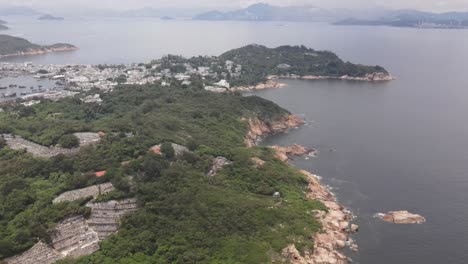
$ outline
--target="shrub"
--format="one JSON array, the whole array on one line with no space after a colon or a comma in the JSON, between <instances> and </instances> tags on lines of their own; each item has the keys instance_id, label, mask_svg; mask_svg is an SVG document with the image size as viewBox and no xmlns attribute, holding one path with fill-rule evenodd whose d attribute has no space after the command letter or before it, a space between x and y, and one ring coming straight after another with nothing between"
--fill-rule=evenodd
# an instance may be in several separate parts
<instances>
[{"instance_id":1,"label":"shrub","mask_svg":"<svg viewBox=\"0 0 468 264\"><path fill-rule=\"evenodd\" d=\"M61 137L58 142L59 145L64 148L74 148L79 146L80 145L80 141L79 140L75 135L71 134L66 134Z\"/></svg>"}]
</instances>

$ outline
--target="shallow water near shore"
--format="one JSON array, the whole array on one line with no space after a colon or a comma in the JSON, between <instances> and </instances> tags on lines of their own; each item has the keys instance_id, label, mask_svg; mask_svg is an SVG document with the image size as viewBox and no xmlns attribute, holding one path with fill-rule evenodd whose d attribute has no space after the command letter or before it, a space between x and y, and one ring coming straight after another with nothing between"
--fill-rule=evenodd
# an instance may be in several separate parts
<instances>
[{"instance_id":1,"label":"shallow water near shore","mask_svg":"<svg viewBox=\"0 0 468 264\"><path fill-rule=\"evenodd\" d=\"M176 21L161 21L157 19L134 19L68 18L64 21L39 23L32 18L7 18L12 29L1 33L16 35L40 44L68 42L79 47L78 51L35 56L9 58L5 60L19 62L31 61L38 64L101 63L118 63L147 62L168 53L186 55L217 55L230 49L253 43L263 44L271 47L288 44L301 45L334 51L342 58L357 63L382 65L399 79L386 83L369 83L365 82L284 80L289 86L282 89L260 91L256 93L306 118L308 125L300 129L268 138L263 144L288 145L295 143L320 150L317 158L295 160L294 165L322 176L325 184L330 185L342 203L349 207L357 216L356 221L360 226L360 233L355 237L360 247L360 253L350 255L357 263L368 264L420 263L429 264L466 264L468 257L468 128L466 117L468 111L468 83L466 73L468 30L449 30L376 27L344 27L315 23L284 23L280 28L273 23ZM373 214L389 210L406 210L426 216L427 222L420 225L396 226L374 219Z\"/></svg>"}]
</instances>

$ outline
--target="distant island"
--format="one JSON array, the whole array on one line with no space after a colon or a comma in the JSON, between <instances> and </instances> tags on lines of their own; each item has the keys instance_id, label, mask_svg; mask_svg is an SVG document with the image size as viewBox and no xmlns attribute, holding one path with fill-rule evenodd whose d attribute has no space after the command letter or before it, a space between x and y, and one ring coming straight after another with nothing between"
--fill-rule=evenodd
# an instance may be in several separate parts
<instances>
[{"instance_id":1,"label":"distant island","mask_svg":"<svg viewBox=\"0 0 468 264\"><path fill-rule=\"evenodd\" d=\"M387 70L380 66L369 66L345 62L332 52L326 51L318 51L302 46L282 46L275 48L270 48L260 45L249 45L241 48L232 50L220 55L218 59L221 65L232 65L231 68L235 68L241 66L240 72L238 77L235 72L226 77L236 86L257 84L265 81L272 76L287 78L303 78L307 79L334 78L362 80L378 80L378 78L374 78L374 74L380 73L382 80L392 79Z\"/></svg>"},{"instance_id":2,"label":"distant island","mask_svg":"<svg viewBox=\"0 0 468 264\"><path fill-rule=\"evenodd\" d=\"M7 22L3 20L0 19L0 30L6 30L10 28L5 25L6 23L7 25Z\"/></svg>"},{"instance_id":3,"label":"distant island","mask_svg":"<svg viewBox=\"0 0 468 264\"><path fill-rule=\"evenodd\" d=\"M62 21L65 19L62 17L58 17L50 15L51 14L48 14L44 15L38 18L38 20L45 20L58 21Z\"/></svg>"},{"instance_id":4,"label":"distant island","mask_svg":"<svg viewBox=\"0 0 468 264\"><path fill-rule=\"evenodd\" d=\"M0 57L5 57L23 55L34 55L48 53L53 52L66 51L70 51L75 50L78 48L70 44L61 43L50 45L43 46L36 44L34 44L25 39L11 36L9 35L0 35Z\"/></svg>"},{"instance_id":5,"label":"distant island","mask_svg":"<svg viewBox=\"0 0 468 264\"><path fill-rule=\"evenodd\" d=\"M455 29L468 28L468 12L458 12L438 13L422 12L414 10L396 10L398 11L393 11L382 17L374 19L366 19L350 18L338 21L334 25L355 25L378 26L409 27L418 28L436 28Z\"/></svg>"},{"instance_id":6,"label":"distant island","mask_svg":"<svg viewBox=\"0 0 468 264\"><path fill-rule=\"evenodd\" d=\"M259 3L250 6L246 8L228 12L212 11L200 14L194 17L193 20L208 20L213 21L230 20L253 21L314 21L329 20L334 14L334 12L330 10L326 10L311 6L294 6L282 7L263 3Z\"/></svg>"},{"instance_id":7,"label":"distant island","mask_svg":"<svg viewBox=\"0 0 468 264\"><path fill-rule=\"evenodd\" d=\"M169 16L165 16L161 17L161 20L174 20L174 18Z\"/></svg>"}]
</instances>

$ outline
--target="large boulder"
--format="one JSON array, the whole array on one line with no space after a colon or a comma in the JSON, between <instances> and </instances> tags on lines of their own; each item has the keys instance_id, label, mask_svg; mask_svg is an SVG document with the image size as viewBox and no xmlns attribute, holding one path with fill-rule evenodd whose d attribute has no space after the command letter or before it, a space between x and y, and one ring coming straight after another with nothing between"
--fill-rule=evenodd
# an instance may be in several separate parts
<instances>
[{"instance_id":1,"label":"large boulder","mask_svg":"<svg viewBox=\"0 0 468 264\"><path fill-rule=\"evenodd\" d=\"M423 223L427 220L422 216L417 214L413 214L407 211L391 211L387 213L379 215L382 219L383 220L390 223L399 224L418 224Z\"/></svg>"}]
</instances>

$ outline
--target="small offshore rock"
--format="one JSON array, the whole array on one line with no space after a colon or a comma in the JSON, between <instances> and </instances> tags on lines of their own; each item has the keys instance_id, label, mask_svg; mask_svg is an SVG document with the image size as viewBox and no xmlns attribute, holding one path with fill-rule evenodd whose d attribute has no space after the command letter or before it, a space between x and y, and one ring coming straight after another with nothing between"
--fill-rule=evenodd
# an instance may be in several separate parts
<instances>
[{"instance_id":1,"label":"small offshore rock","mask_svg":"<svg viewBox=\"0 0 468 264\"><path fill-rule=\"evenodd\" d=\"M426 220L423 216L416 214L411 213L407 211L391 211L385 214L379 214L378 216L382 218L382 220L383 220L390 223L399 224L420 224L425 222Z\"/></svg>"}]
</instances>

